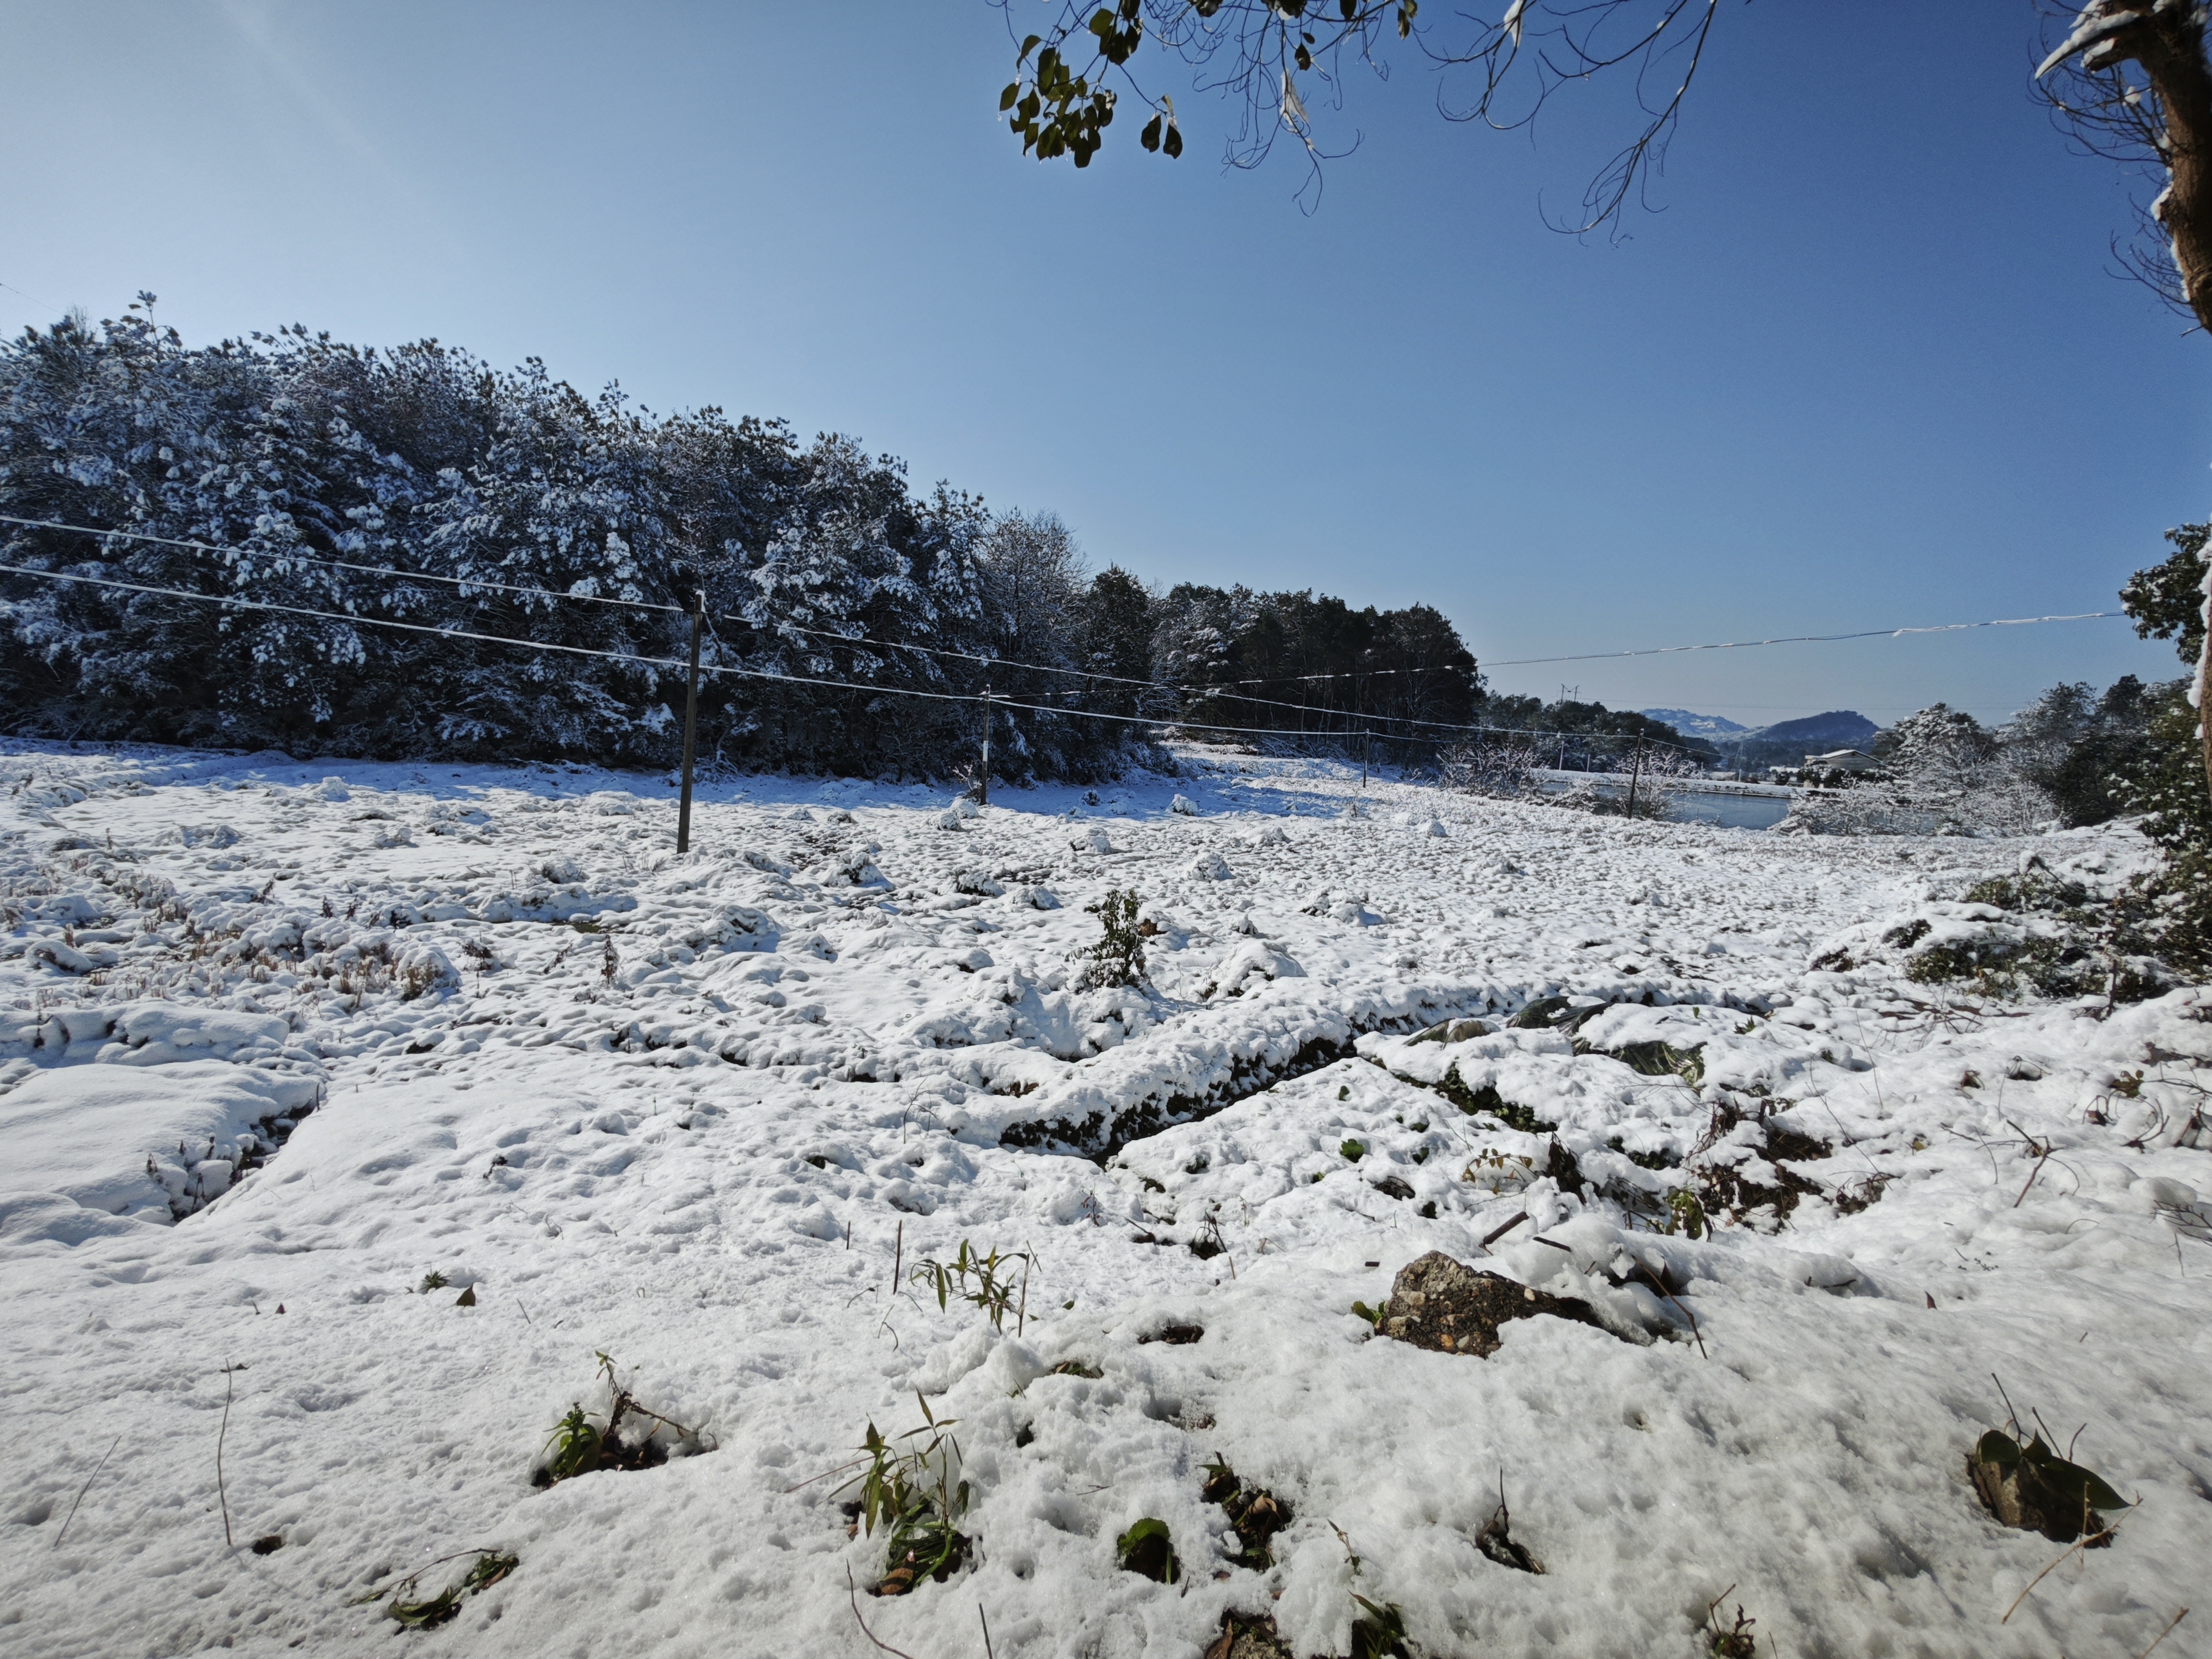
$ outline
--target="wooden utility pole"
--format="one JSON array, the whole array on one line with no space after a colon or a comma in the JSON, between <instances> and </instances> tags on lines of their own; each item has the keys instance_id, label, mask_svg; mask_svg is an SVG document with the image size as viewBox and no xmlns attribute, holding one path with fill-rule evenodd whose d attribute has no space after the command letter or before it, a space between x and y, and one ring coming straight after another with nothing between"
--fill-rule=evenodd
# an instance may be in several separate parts
<instances>
[{"instance_id":1,"label":"wooden utility pole","mask_svg":"<svg viewBox=\"0 0 2212 1659\"><path fill-rule=\"evenodd\" d=\"M697 695L704 617L704 593L695 591L685 709L677 850L679 855L688 854L693 798Z\"/></svg>"},{"instance_id":2,"label":"wooden utility pole","mask_svg":"<svg viewBox=\"0 0 2212 1659\"><path fill-rule=\"evenodd\" d=\"M1369 769L1369 754L1371 744L1371 731L1363 731L1363 753L1361 789L1363 793L1367 785Z\"/></svg>"},{"instance_id":3,"label":"wooden utility pole","mask_svg":"<svg viewBox=\"0 0 2212 1659\"><path fill-rule=\"evenodd\" d=\"M987 685L982 691L983 720L979 805L988 807L988 799L992 692Z\"/></svg>"}]
</instances>

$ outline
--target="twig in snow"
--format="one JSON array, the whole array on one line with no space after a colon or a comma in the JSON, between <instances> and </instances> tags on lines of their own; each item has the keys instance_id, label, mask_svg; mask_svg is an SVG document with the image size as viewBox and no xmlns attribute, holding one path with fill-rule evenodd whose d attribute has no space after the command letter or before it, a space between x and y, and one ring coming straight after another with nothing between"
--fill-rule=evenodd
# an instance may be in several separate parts
<instances>
[{"instance_id":1,"label":"twig in snow","mask_svg":"<svg viewBox=\"0 0 2212 1659\"><path fill-rule=\"evenodd\" d=\"M2008 1425L2018 1432L2021 1429L2015 1409L1996 1373L1991 1372L1992 1380L2007 1407L2008 1414Z\"/></svg>"},{"instance_id":2,"label":"twig in snow","mask_svg":"<svg viewBox=\"0 0 2212 1659\"><path fill-rule=\"evenodd\" d=\"M2158 1646L2186 1614L2190 1609L2185 1606L2147 1648L2137 1656L2137 1659L2148 1659L2148 1656Z\"/></svg>"},{"instance_id":3,"label":"twig in snow","mask_svg":"<svg viewBox=\"0 0 2212 1659\"><path fill-rule=\"evenodd\" d=\"M2039 1143L2012 1120L2005 1120L2008 1124L2021 1134L2029 1150L2038 1154L2036 1164L2011 1207L2019 1207L2040 1172L2044 1164L2049 1160L2054 1149L2052 1142L2046 1140Z\"/></svg>"},{"instance_id":4,"label":"twig in snow","mask_svg":"<svg viewBox=\"0 0 2212 1659\"><path fill-rule=\"evenodd\" d=\"M1523 1211L1516 1214L1488 1234L1480 1242L1481 1247L1486 1249L1507 1233L1528 1218L1527 1212Z\"/></svg>"},{"instance_id":5,"label":"twig in snow","mask_svg":"<svg viewBox=\"0 0 2212 1659\"><path fill-rule=\"evenodd\" d=\"M2104 1530L2081 1539L2039 1571L2021 1591L2000 1620L2001 1625L2006 1623L2042 1578L2075 1553L2099 1543L2107 1541L2114 1535L2115 1528L2108 1525Z\"/></svg>"},{"instance_id":6,"label":"twig in snow","mask_svg":"<svg viewBox=\"0 0 2212 1659\"><path fill-rule=\"evenodd\" d=\"M52 1547L58 1550L81 1503L123 1437L118 1433L73 1501L61 1529L56 1535Z\"/></svg>"},{"instance_id":7,"label":"twig in snow","mask_svg":"<svg viewBox=\"0 0 2212 1659\"><path fill-rule=\"evenodd\" d=\"M1033 1252L1024 1254L1024 1270L1018 1312L1018 1339L1021 1336L1025 1328L1026 1296L1033 1256ZM987 1630L987 1650L988 1646Z\"/></svg>"},{"instance_id":8,"label":"twig in snow","mask_svg":"<svg viewBox=\"0 0 2212 1659\"><path fill-rule=\"evenodd\" d=\"M849 1566L847 1567L848 1596L855 1619L865 1637L878 1650L897 1656L897 1659L913 1659L913 1656L878 1639L867 1627L858 1607L856 1589L854 1583Z\"/></svg>"},{"instance_id":9,"label":"twig in snow","mask_svg":"<svg viewBox=\"0 0 2212 1659\"><path fill-rule=\"evenodd\" d=\"M981 1621L983 1634L986 1644L987 1659L995 1659L988 1632L988 1620L982 1606L979 1601L978 1607L979 1618Z\"/></svg>"},{"instance_id":10,"label":"twig in snow","mask_svg":"<svg viewBox=\"0 0 2212 1659\"><path fill-rule=\"evenodd\" d=\"M468 1556L483 1557L497 1553L495 1547L473 1547L434 1559L392 1584L388 1591L383 1587L373 1587L367 1595L354 1598L346 1604L351 1606L366 1605L390 1595L393 1601L413 1588L422 1575L432 1568Z\"/></svg>"},{"instance_id":11,"label":"twig in snow","mask_svg":"<svg viewBox=\"0 0 2212 1659\"><path fill-rule=\"evenodd\" d=\"M233 1398L233 1376L236 1370L245 1369L244 1365L227 1364L222 1368L226 1381L226 1399L218 1440L217 1463L219 1498L224 1522L227 1547L234 1548L231 1523L228 1510L223 1465L224 1447L227 1437L228 1419Z\"/></svg>"},{"instance_id":12,"label":"twig in snow","mask_svg":"<svg viewBox=\"0 0 2212 1659\"><path fill-rule=\"evenodd\" d=\"M1632 1255L1630 1258L1660 1291L1688 1321L1702 1358L1710 1358L1703 1345L1701 1334L1695 1317L1647 1265Z\"/></svg>"},{"instance_id":13,"label":"twig in snow","mask_svg":"<svg viewBox=\"0 0 2212 1659\"><path fill-rule=\"evenodd\" d=\"M1733 1583L1709 1601L1703 1625L1712 1625L1714 1613L1718 1606L1736 1589L1736 1583Z\"/></svg>"}]
</instances>

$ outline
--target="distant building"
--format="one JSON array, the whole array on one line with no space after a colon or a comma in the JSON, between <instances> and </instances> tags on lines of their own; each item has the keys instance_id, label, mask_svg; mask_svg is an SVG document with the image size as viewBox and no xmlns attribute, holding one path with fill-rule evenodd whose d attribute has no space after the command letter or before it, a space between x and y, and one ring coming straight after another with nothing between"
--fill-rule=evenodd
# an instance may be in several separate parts
<instances>
[{"instance_id":1,"label":"distant building","mask_svg":"<svg viewBox=\"0 0 2212 1659\"><path fill-rule=\"evenodd\" d=\"M1880 763L1872 756L1854 749L1844 749L1820 754L1806 756L1802 766L1807 772L1835 771L1862 773L1880 769Z\"/></svg>"},{"instance_id":2,"label":"distant building","mask_svg":"<svg viewBox=\"0 0 2212 1659\"><path fill-rule=\"evenodd\" d=\"M1889 775L1876 758L1858 750L1844 749L1806 757L1801 766L1778 765L1769 768L1769 776L1774 783L1800 787L1838 788L1862 780L1880 781Z\"/></svg>"}]
</instances>

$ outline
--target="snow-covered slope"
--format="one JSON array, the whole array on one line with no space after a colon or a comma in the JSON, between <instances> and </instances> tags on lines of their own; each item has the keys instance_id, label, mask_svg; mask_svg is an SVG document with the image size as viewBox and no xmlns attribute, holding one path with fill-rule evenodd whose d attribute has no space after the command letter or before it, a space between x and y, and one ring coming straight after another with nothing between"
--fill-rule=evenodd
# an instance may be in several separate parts
<instances>
[{"instance_id":1,"label":"snow-covered slope","mask_svg":"<svg viewBox=\"0 0 2212 1659\"><path fill-rule=\"evenodd\" d=\"M1972 925L1962 889L2030 851L2025 842L1784 838L1471 799L1310 764L1194 754L1192 775L1103 791L1009 791L978 813L913 789L757 777L708 792L689 858L674 855L672 790L577 771L423 769L12 746L1 757L0 1262L14 1333L0 1366L18 1450L0 1476L0 1647L39 1656L363 1650L401 1638L441 1653L842 1655L1200 1655L1235 1613L1271 1616L1290 1653L1346 1653L1361 1597L1399 1608L1412 1651L1693 1656L1717 1597L1786 1653L2137 1653L2197 1590L2212 1494L2207 998L2186 989L2136 1007L1999 1005L1907 981L1894 924ZM2002 1617L2063 1546L1991 1520L1967 1481L1963 1454L2008 1413L1990 1375L2130 1500L2110 1547L2073 1555ZM949 1579L882 1598L885 1532L848 1531L862 1437L919 1427L956 1418L967 1559ZM1518 1319L1488 1358L1417 1349L1353 1313L1431 1250L1589 1304L1593 1323ZM672 1458L532 1485L562 1413L608 1409L602 1353ZM1109 889L1141 896L1151 988L1078 988ZM1201 1491L1217 1457L1290 1509L1260 1568ZM519 1560L440 1628L401 1638L383 1608L458 1584L484 1548ZM2039 837L2047 866L2111 882L2144 856L2129 830ZM1115 1539L1142 1517L1166 1522L1182 1571L1171 1585L1117 1567ZM1000 1319L911 1273L1000 1250ZM1535 1576L1481 1546L1502 1487ZM2212 1651L2192 1617L2160 1653Z\"/></svg>"},{"instance_id":2,"label":"snow-covered slope","mask_svg":"<svg viewBox=\"0 0 2212 1659\"><path fill-rule=\"evenodd\" d=\"M1746 733L1750 729L1723 717L1705 714L1681 708L1647 708L1638 711L1646 717L1674 726L1678 732L1692 738L1715 738Z\"/></svg>"}]
</instances>

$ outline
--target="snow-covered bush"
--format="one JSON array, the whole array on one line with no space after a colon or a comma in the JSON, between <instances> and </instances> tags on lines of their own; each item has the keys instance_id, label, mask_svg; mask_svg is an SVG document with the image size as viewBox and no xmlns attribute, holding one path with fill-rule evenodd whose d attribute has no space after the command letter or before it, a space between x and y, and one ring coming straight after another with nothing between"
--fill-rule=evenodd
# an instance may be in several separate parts
<instances>
[{"instance_id":1,"label":"snow-covered bush","mask_svg":"<svg viewBox=\"0 0 2212 1659\"><path fill-rule=\"evenodd\" d=\"M1483 734L1474 741L1445 750L1439 764L1440 779L1447 787L1466 792L1506 798L1516 797L1533 791L1534 769L1545 763L1545 758L1531 744L1510 737Z\"/></svg>"},{"instance_id":2,"label":"snow-covered bush","mask_svg":"<svg viewBox=\"0 0 2212 1659\"><path fill-rule=\"evenodd\" d=\"M1939 702L1900 721L1877 741L1877 751L1891 774L1887 779L1797 798L1784 828L1811 833L2009 836L2026 834L2059 817L2057 802L2008 760L1996 737L1965 713Z\"/></svg>"},{"instance_id":3,"label":"snow-covered bush","mask_svg":"<svg viewBox=\"0 0 2212 1659\"><path fill-rule=\"evenodd\" d=\"M1088 913L1099 915L1103 933L1100 940L1079 954L1079 959L1085 963L1076 985L1081 990L1140 986L1146 979L1147 967L1138 919L1140 901L1135 890L1110 890L1098 903L1085 907Z\"/></svg>"}]
</instances>

